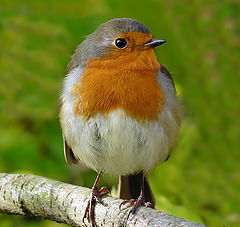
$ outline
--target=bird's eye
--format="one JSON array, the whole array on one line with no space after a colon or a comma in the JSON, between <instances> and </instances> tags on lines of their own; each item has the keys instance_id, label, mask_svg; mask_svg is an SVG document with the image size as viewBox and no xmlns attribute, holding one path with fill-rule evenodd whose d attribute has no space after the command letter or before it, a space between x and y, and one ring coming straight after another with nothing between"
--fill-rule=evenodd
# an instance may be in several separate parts
<instances>
[{"instance_id":1,"label":"bird's eye","mask_svg":"<svg viewBox=\"0 0 240 227\"><path fill-rule=\"evenodd\" d=\"M127 43L125 39L121 38L119 38L115 40L115 44L117 47L122 49L126 47Z\"/></svg>"}]
</instances>

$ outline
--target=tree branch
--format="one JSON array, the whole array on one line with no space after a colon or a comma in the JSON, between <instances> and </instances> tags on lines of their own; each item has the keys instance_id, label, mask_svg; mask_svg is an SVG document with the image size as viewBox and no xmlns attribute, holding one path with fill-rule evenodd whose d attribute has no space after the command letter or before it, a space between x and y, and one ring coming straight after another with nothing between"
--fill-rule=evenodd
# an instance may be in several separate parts
<instances>
[{"instance_id":1,"label":"tree branch","mask_svg":"<svg viewBox=\"0 0 240 227\"><path fill-rule=\"evenodd\" d=\"M72 185L33 175L15 174L0 174L0 213L13 214L18 214L33 217L48 219L58 222L68 224L72 226L82 226L83 224L82 220L90 193L90 189ZM103 199L104 205L97 203L95 209L95 219L98 226L148 226L175 227L179 226L200 227L204 225L185 220L150 208L140 208L133 217L131 214L127 221L127 217L130 208L122 208L122 211L119 210L119 205L122 201L121 199L117 199L106 195ZM87 227L92 225L85 220Z\"/></svg>"}]
</instances>

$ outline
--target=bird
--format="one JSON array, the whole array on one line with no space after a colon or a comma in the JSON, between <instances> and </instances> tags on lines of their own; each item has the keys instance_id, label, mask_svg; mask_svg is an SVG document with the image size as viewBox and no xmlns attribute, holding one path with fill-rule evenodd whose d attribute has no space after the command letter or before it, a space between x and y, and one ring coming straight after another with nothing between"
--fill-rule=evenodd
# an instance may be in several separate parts
<instances>
[{"instance_id":1,"label":"bird","mask_svg":"<svg viewBox=\"0 0 240 227\"><path fill-rule=\"evenodd\" d=\"M68 164L75 164L82 163L99 173L93 186L83 220L87 218L95 227L94 212L95 202L101 202L100 197L110 191L106 188L98 189L99 182L103 173L119 176L119 185L120 190L119 197L125 200L121 203L120 208L127 203L132 204L131 214L134 214L139 206L155 206L155 199L148 180L147 173L157 165L167 160L176 142L181 123L181 105L177 96L173 79L166 67L159 63L155 54L155 48L165 43L164 39L154 39L148 28L136 20L128 18L116 18L103 23L78 46L72 56L64 81L61 95L60 122L62 130L65 159Z\"/></svg>"}]
</instances>

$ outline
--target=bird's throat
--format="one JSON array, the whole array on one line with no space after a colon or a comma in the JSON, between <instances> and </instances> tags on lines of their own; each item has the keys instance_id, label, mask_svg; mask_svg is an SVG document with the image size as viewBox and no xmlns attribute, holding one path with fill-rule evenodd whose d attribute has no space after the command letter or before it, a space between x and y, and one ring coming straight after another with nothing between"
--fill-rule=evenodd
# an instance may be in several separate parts
<instances>
[{"instance_id":1,"label":"bird's throat","mask_svg":"<svg viewBox=\"0 0 240 227\"><path fill-rule=\"evenodd\" d=\"M152 49L150 49L149 52L145 51L140 52L138 56L134 54L125 56L119 56L115 58L101 59L94 59L88 62L81 78L77 84L75 84L72 90L72 94L76 99L74 110L76 116L82 115L87 120L98 113L105 115L116 109L120 109L125 110L126 114L140 121L152 121L157 120L163 108L165 100L165 95L160 86L157 80L156 74L160 66Z\"/></svg>"}]
</instances>

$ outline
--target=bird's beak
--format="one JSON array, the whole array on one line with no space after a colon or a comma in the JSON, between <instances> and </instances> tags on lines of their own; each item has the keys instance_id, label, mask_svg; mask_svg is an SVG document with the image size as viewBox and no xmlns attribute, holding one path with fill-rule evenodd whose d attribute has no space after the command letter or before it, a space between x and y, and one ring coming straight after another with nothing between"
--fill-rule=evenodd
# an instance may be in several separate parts
<instances>
[{"instance_id":1,"label":"bird's beak","mask_svg":"<svg viewBox=\"0 0 240 227\"><path fill-rule=\"evenodd\" d=\"M152 48L150 47L154 48L165 43L166 41L167 40L159 39L152 39L148 41L144 44L143 45L142 47L147 48Z\"/></svg>"}]
</instances>

